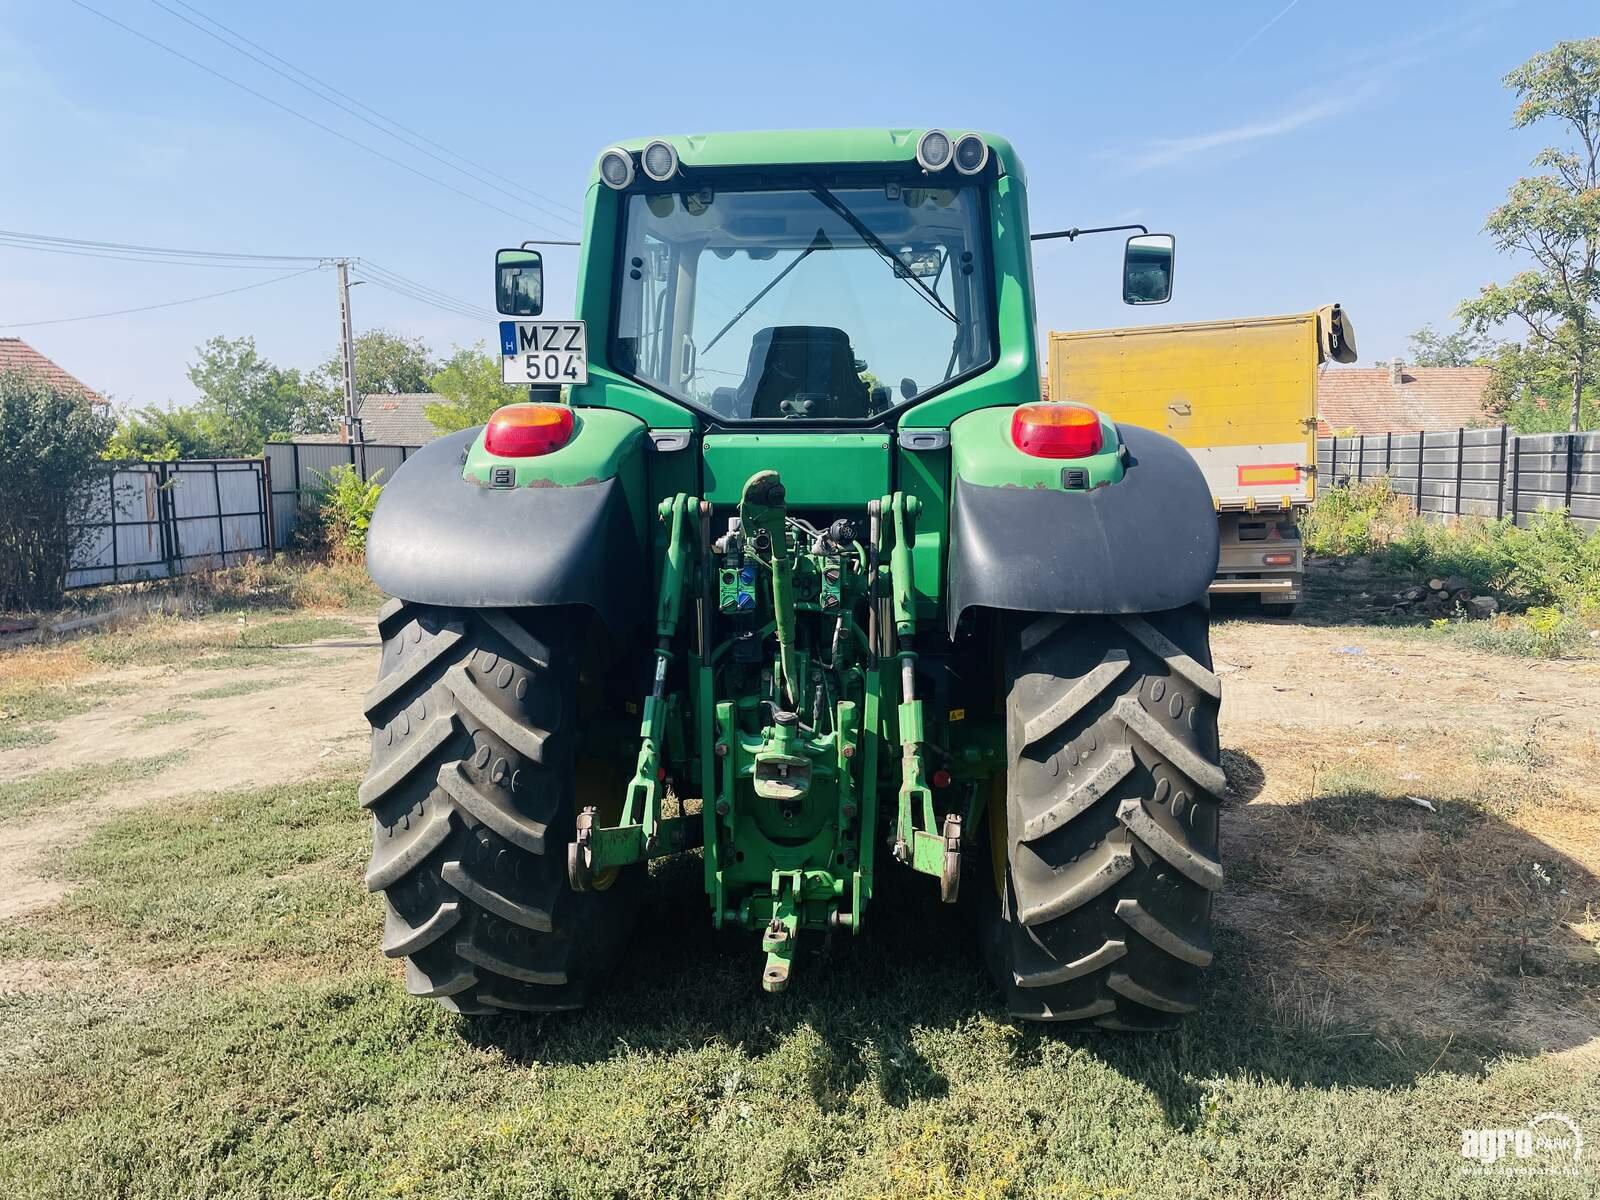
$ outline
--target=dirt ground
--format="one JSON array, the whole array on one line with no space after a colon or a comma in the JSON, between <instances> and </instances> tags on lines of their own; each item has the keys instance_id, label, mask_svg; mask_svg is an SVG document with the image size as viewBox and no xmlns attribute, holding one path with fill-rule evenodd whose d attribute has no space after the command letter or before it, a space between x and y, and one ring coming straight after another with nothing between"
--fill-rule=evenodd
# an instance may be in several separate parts
<instances>
[{"instance_id":1,"label":"dirt ground","mask_svg":"<svg viewBox=\"0 0 1600 1200\"><path fill-rule=\"evenodd\" d=\"M1600 1059L1600 660L1537 661L1464 650L1361 626L1222 618L1213 631L1213 654L1223 682L1222 739L1231 788L1224 816L1224 852L1230 880L1215 909L1222 936L1243 941L1255 987L1293 1020L1320 1029L1338 1021ZM119 762L131 768L0 820L0 920L23 920L58 903L66 886L52 875L51 860L118 812L191 794L288 783L358 769L367 749L360 702L376 664L377 638L368 620L360 633L274 648L263 660L228 672L135 665L99 672L85 682L121 692L116 698L55 722L48 743L0 751L0 785L52 773L92 773ZM23 986L9 963L1 991Z\"/></svg>"},{"instance_id":2,"label":"dirt ground","mask_svg":"<svg viewBox=\"0 0 1600 1200\"><path fill-rule=\"evenodd\" d=\"M1215 912L1223 928L1251 941L1262 987L1312 1025L1353 1017L1427 1035L1454 1035L1600 1061L1600 879L1600 662L1592 658L1551 662L1468 651L1360 627L1303 625L1290 621L1224 620L1213 629L1213 654L1223 683L1222 738L1231 791L1222 829L1229 882Z\"/></svg>"},{"instance_id":3,"label":"dirt ground","mask_svg":"<svg viewBox=\"0 0 1600 1200\"><path fill-rule=\"evenodd\" d=\"M270 661L229 671L177 671L170 665L140 666L95 673L82 680L84 687L116 691L118 698L52 724L53 739L42 745L0 751L0 784L46 773L82 773L91 786L78 788L66 802L0 822L0 921L52 906L66 889L47 869L60 850L80 842L115 813L180 796L244 787L257 788L323 776L364 763L369 744L360 700L376 670L378 642L374 623L364 620L365 634L274 647L262 658L282 657L282 665ZM98 787L93 772L116 762L134 766ZM138 760L151 760L155 770L137 771ZM240 694L205 696L212 691L236 691Z\"/></svg>"}]
</instances>

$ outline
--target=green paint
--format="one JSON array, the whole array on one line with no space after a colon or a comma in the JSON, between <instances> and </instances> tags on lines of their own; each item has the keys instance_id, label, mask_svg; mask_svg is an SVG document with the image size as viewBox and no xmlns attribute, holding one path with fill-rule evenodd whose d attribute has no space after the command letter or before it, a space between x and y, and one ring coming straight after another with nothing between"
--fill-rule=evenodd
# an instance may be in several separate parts
<instances>
[{"instance_id":1,"label":"green paint","mask_svg":"<svg viewBox=\"0 0 1600 1200\"><path fill-rule=\"evenodd\" d=\"M762 166L804 166L826 164L914 163L917 143L926 128L876 128L733 132L687 135L654 135L615 142L618 147L639 152L650 140L665 140L674 146L685 170ZM980 132L1009 177L1021 179L1023 167L1007 140L981 131L949 128L945 130L954 140L968 132ZM598 156L589 180L590 192L611 191L598 180Z\"/></svg>"},{"instance_id":2,"label":"green paint","mask_svg":"<svg viewBox=\"0 0 1600 1200\"><path fill-rule=\"evenodd\" d=\"M491 454L485 447L482 431L470 446L462 476L490 486L495 467L511 467L515 473L515 486L571 486L613 478L622 473L630 458L640 456L645 438L645 425L638 419L625 413L599 410L574 410L574 430L566 445L547 454L526 458L510 458Z\"/></svg>"},{"instance_id":3,"label":"green paint","mask_svg":"<svg viewBox=\"0 0 1600 1200\"><path fill-rule=\"evenodd\" d=\"M723 433L706 435L703 445L705 484L703 495L715 505L738 504L746 481L760 470L775 470L784 478L789 508L863 506L890 490L890 437L885 434L778 432L770 433Z\"/></svg>"},{"instance_id":4,"label":"green paint","mask_svg":"<svg viewBox=\"0 0 1600 1200\"><path fill-rule=\"evenodd\" d=\"M950 450L911 451L896 447L896 472L900 489L920 504L912 550L916 612L919 620L933 622L939 615L949 533Z\"/></svg>"},{"instance_id":5,"label":"green paint","mask_svg":"<svg viewBox=\"0 0 1600 1200\"><path fill-rule=\"evenodd\" d=\"M1032 457L1017 449L1011 437L1012 409L984 409L958 419L952 428L952 457L955 476L971 484L1065 490L1063 471L1069 468L1088 470L1088 488L1119 482L1123 476L1120 438L1113 423L1102 415L1103 450L1097 455L1080 459L1057 459Z\"/></svg>"},{"instance_id":6,"label":"green paint","mask_svg":"<svg viewBox=\"0 0 1600 1200\"><path fill-rule=\"evenodd\" d=\"M794 557L786 552L787 520L785 492L776 471L759 471L750 477L742 490L739 506L741 525L748 535L757 539L752 548L754 558L771 582L771 602L782 675L780 693L792 709L801 702L805 679L800 671L795 643Z\"/></svg>"}]
</instances>

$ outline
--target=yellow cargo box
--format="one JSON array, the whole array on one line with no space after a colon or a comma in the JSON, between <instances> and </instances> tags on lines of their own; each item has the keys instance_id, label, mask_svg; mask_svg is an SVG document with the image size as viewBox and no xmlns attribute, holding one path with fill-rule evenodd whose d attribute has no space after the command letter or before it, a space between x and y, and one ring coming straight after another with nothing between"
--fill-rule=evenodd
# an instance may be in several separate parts
<instances>
[{"instance_id":1,"label":"yellow cargo box","mask_svg":"<svg viewBox=\"0 0 1600 1200\"><path fill-rule=\"evenodd\" d=\"M1219 510L1290 509L1311 502L1314 491L1317 368L1326 359L1347 362L1355 358L1353 331L1338 304L1305 314L1049 334L1050 397L1092 405L1116 420L1166 433L1189 449L1205 473Z\"/></svg>"},{"instance_id":2,"label":"yellow cargo box","mask_svg":"<svg viewBox=\"0 0 1600 1200\"><path fill-rule=\"evenodd\" d=\"M1052 332L1049 341L1050 398L1092 405L1117 421L1166 433L1189 449L1210 485L1219 520L1220 558L1212 593L1254 596L1282 615L1303 596L1303 559L1295 514L1315 496L1316 376L1322 362L1355 360L1354 332L1339 304L1296 315L1074 332Z\"/></svg>"}]
</instances>

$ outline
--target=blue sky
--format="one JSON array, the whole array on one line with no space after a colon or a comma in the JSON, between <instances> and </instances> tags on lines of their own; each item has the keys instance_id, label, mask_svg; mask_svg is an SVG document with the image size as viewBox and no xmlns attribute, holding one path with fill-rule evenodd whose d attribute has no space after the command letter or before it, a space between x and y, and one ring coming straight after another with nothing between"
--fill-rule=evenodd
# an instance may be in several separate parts
<instances>
[{"instance_id":1,"label":"blue sky","mask_svg":"<svg viewBox=\"0 0 1600 1200\"><path fill-rule=\"evenodd\" d=\"M1139 221L1178 237L1177 297L1167 307L1135 310L1119 304L1117 238L1042 245L1035 260L1042 327L1079 328L1296 311L1337 299L1352 312L1366 363L1405 351L1407 334L1427 321L1446 326L1456 302L1512 269L1480 233L1483 218L1554 131L1511 131L1503 73L1557 40L1596 34L1593 0L1328 4L1264 0L1227 4L903 3L771 5L707 0L677 11L652 4L424 3L419 0L84 0L94 8L328 127L320 129L96 16L71 0L0 0L0 228L52 236L259 254L359 256L453 297L488 307L493 249L550 232L577 236L559 217L576 205L597 151L618 137L715 129L863 125L978 127L1009 136L1026 161L1035 229ZM318 271L203 302L107 319L19 328L5 326L170 301L273 280L283 272L108 261L0 247L0 334L22 336L94 387L136 404L192 399L184 365L207 336L251 334L274 361L310 368L337 344L337 306L332 272ZM463 175L313 97L178 18L203 13L492 174ZM368 285L353 292L355 323L421 335L440 349L489 338L491 324ZM551 313L571 307L574 252L553 249L547 257ZM353 145L332 129L449 184L454 192Z\"/></svg>"}]
</instances>

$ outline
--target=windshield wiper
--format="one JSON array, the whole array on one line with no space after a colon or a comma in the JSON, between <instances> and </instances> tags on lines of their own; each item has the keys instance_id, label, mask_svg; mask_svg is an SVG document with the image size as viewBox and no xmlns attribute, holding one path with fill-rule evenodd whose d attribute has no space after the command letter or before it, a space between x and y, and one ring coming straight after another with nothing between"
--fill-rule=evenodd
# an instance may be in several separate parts
<instances>
[{"instance_id":1,"label":"windshield wiper","mask_svg":"<svg viewBox=\"0 0 1600 1200\"><path fill-rule=\"evenodd\" d=\"M895 274L913 284L934 307L954 323L961 324L960 318L912 271L911 267L883 242L874 231L822 184L812 181L812 192L824 205L849 224L862 239L894 268Z\"/></svg>"},{"instance_id":2,"label":"windshield wiper","mask_svg":"<svg viewBox=\"0 0 1600 1200\"><path fill-rule=\"evenodd\" d=\"M789 263L724 325L708 343L702 352L708 353L722 337L809 255L820 249L829 249L833 246L820 226L811 243Z\"/></svg>"}]
</instances>

